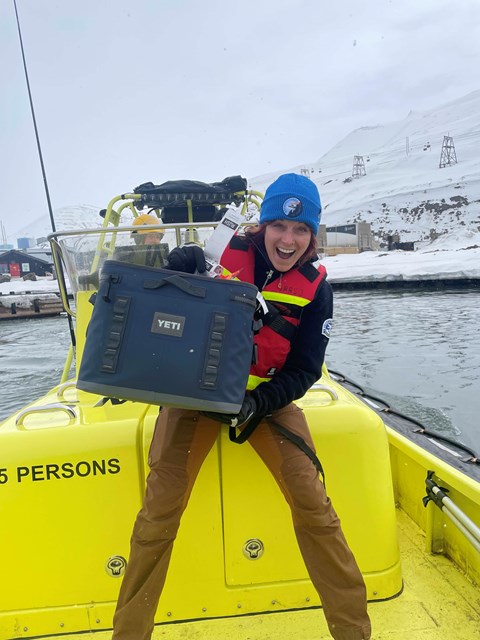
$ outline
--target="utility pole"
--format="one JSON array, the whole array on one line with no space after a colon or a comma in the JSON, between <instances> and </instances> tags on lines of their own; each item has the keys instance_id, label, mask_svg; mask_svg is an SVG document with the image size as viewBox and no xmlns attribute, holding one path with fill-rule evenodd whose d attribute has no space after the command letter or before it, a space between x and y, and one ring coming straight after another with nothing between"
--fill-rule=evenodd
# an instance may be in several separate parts
<instances>
[{"instance_id":1,"label":"utility pole","mask_svg":"<svg viewBox=\"0 0 480 640\"><path fill-rule=\"evenodd\" d=\"M453 165L457 163L456 153L453 141L453 137L449 136L444 136L439 164L439 168L444 168L444 167Z\"/></svg>"},{"instance_id":2,"label":"utility pole","mask_svg":"<svg viewBox=\"0 0 480 640\"><path fill-rule=\"evenodd\" d=\"M406 140L406 154L408 157L409 153L409 138L407 135Z\"/></svg>"},{"instance_id":3,"label":"utility pole","mask_svg":"<svg viewBox=\"0 0 480 640\"><path fill-rule=\"evenodd\" d=\"M363 176L367 175L366 174L365 166L363 156L357 155L355 155L354 158L353 162L353 166L352 177L355 178Z\"/></svg>"}]
</instances>

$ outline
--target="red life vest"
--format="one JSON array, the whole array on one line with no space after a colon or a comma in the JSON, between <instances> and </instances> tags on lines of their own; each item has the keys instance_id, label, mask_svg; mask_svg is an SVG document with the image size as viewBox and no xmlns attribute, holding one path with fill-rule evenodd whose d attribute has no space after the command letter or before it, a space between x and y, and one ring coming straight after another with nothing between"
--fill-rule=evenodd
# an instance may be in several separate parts
<instances>
[{"instance_id":1,"label":"red life vest","mask_svg":"<svg viewBox=\"0 0 480 640\"><path fill-rule=\"evenodd\" d=\"M254 337L254 362L251 366L247 389L251 390L262 382L269 381L272 376L283 367L289 353L295 329L299 325L303 308L313 300L320 285L326 277L325 267L318 262L314 263L308 262L301 266L281 274L281 277L266 285L261 292L266 301L275 307L279 322L275 320L270 324L265 324ZM230 272L237 272L240 280L254 284L255 248L241 237L235 236L223 253L220 262Z\"/></svg>"}]
</instances>

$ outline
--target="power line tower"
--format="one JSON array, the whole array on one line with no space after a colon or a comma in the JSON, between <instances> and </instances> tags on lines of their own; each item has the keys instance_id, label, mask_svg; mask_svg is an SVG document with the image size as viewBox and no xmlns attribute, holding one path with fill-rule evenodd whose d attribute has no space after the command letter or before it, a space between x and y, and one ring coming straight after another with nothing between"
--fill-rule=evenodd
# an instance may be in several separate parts
<instances>
[{"instance_id":1,"label":"power line tower","mask_svg":"<svg viewBox=\"0 0 480 640\"><path fill-rule=\"evenodd\" d=\"M353 165L352 177L357 178L363 176L367 175L366 174L365 166L363 156L356 155L354 156Z\"/></svg>"},{"instance_id":2,"label":"power line tower","mask_svg":"<svg viewBox=\"0 0 480 640\"><path fill-rule=\"evenodd\" d=\"M6 245L7 243L7 238L5 228L2 220L0 220L0 233L1 235L0 240L2 241L1 244Z\"/></svg>"},{"instance_id":3,"label":"power line tower","mask_svg":"<svg viewBox=\"0 0 480 640\"><path fill-rule=\"evenodd\" d=\"M453 137L449 136L444 136L441 152L440 160L439 164L439 168L444 168L444 167L453 165L457 163L456 153L453 141Z\"/></svg>"}]
</instances>

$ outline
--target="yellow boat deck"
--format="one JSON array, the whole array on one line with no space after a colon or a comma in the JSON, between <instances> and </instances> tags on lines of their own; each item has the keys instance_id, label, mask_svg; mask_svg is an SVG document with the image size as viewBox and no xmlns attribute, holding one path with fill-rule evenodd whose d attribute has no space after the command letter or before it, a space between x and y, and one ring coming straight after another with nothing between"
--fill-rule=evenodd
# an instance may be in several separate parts
<instances>
[{"instance_id":1,"label":"yellow boat deck","mask_svg":"<svg viewBox=\"0 0 480 640\"><path fill-rule=\"evenodd\" d=\"M449 559L440 555L431 555L425 551L425 540L423 532L402 510L397 509L397 518L404 584L402 595L387 601L370 603L369 610L372 622L372 640L473 640L480 637L480 589L472 584ZM312 609L177 623L156 625L152 640L329 640L330 636L321 609ZM77 634L80 640L107 640L112 636L110 631ZM57 640L74 640L76 633L63 636L56 636Z\"/></svg>"}]
</instances>

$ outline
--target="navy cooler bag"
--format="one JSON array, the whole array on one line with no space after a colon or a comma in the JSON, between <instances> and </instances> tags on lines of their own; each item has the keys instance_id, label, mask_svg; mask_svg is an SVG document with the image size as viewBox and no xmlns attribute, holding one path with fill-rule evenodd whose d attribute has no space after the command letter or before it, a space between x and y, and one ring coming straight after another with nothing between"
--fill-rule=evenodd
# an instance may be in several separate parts
<instances>
[{"instance_id":1,"label":"navy cooler bag","mask_svg":"<svg viewBox=\"0 0 480 640\"><path fill-rule=\"evenodd\" d=\"M104 396L175 407L231 413L238 413L242 404L252 359L253 339L253 315L255 310L257 289L254 285L234 280L223 280L106 260L102 270L99 288L88 330L77 383L79 389Z\"/></svg>"}]
</instances>

